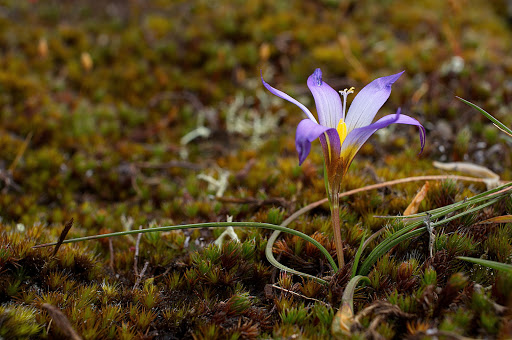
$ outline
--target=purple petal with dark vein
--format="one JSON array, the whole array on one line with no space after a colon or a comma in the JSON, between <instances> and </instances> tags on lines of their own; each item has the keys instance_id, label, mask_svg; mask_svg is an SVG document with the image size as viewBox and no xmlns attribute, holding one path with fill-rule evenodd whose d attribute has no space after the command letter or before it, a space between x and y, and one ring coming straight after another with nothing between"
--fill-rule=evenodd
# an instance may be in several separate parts
<instances>
[{"instance_id":1,"label":"purple petal with dark vein","mask_svg":"<svg viewBox=\"0 0 512 340\"><path fill-rule=\"evenodd\" d=\"M306 107L301 103L287 94L281 91L274 88L264 81L263 76L261 76L261 79L263 84L271 93L296 105L303 110L303 111L307 116L309 119L316 123L317 122L315 118L308 108Z\"/></svg>"},{"instance_id":2,"label":"purple petal with dark vein","mask_svg":"<svg viewBox=\"0 0 512 340\"><path fill-rule=\"evenodd\" d=\"M336 128L342 116L342 105L340 95L331 87L322 80L322 72L318 67L313 74L308 79L307 84L314 97L320 125L326 126L332 128Z\"/></svg>"},{"instance_id":3,"label":"purple petal with dark vein","mask_svg":"<svg viewBox=\"0 0 512 340\"><path fill-rule=\"evenodd\" d=\"M310 153L311 143L326 131L330 129L330 128L320 125L313 121L309 119L304 119L298 124L296 132L296 149L298 153L299 157L299 165L301 165Z\"/></svg>"},{"instance_id":4,"label":"purple petal with dark vein","mask_svg":"<svg viewBox=\"0 0 512 340\"><path fill-rule=\"evenodd\" d=\"M397 114L389 115L383 117L371 125L352 130L347 136L343 142L341 149L342 157L351 160L362 146L368 139L372 135L378 130L395 123L398 124L405 124L418 126L420 135L421 150L420 153L422 152L425 144L425 128L415 119L406 115L400 115L400 109L398 109Z\"/></svg>"},{"instance_id":5,"label":"purple petal with dark vein","mask_svg":"<svg viewBox=\"0 0 512 340\"><path fill-rule=\"evenodd\" d=\"M364 87L353 100L347 113L346 119L347 129L349 132L357 128L368 126L373 120L378 111L387 100L389 98L391 91L391 86L404 72L405 71L392 75L376 79Z\"/></svg>"},{"instance_id":6,"label":"purple petal with dark vein","mask_svg":"<svg viewBox=\"0 0 512 340\"><path fill-rule=\"evenodd\" d=\"M340 154L341 147L339 135L336 129L331 128L325 131L325 135L327 136L327 140L324 138L320 138L324 155L326 155L330 158L326 161L331 162L333 159L336 163L338 161Z\"/></svg>"}]
</instances>

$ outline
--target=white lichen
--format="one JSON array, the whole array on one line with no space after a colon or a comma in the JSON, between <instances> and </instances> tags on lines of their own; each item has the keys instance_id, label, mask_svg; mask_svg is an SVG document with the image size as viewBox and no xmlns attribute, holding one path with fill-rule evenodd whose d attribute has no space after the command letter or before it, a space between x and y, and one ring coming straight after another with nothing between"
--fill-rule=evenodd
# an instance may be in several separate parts
<instances>
[{"instance_id":1,"label":"white lichen","mask_svg":"<svg viewBox=\"0 0 512 340\"><path fill-rule=\"evenodd\" d=\"M229 183L228 181L230 173L229 171L221 169L222 168L217 168L216 171L218 175L218 179L217 179L210 175L205 173L202 173L197 176L197 178L208 182L208 190L215 191L215 197L222 197L227 188Z\"/></svg>"},{"instance_id":2,"label":"white lichen","mask_svg":"<svg viewBox=\"0 0 512 340\"><path fill-rule=\"evenodd\" d=\"M222 247L225 238L228 237L231 239L237 241L235 242L240 242L240 241L232 226L228 226L224 232L214 241L214 244L218 246L218 247ZM233 220L233 216L228 215L226 221L228 222L232 222Z\"/></svg>"}]
</instances>

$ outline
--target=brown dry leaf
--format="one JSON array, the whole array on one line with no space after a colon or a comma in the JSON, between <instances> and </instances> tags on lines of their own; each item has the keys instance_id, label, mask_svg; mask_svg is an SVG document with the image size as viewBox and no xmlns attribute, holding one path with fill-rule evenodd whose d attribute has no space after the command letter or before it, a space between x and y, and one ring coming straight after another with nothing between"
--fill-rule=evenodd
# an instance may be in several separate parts
<instances>
[{"instance_id":1,"label":"brown dry leaf","mask_svg":"<svg viewBox=\"0 0 512 340\"><path fill-rule=\"evenodd\" d=\"M502 132L506 134L511 137L512 137L512 134L511 134L499 126L493 123L493 125L497 128Z\"/></svg>"},{"instance_id":2,"label":"brown dry leaf","mask_svg":"<svg viewBox=\"0 0 512 340\"><path fill-rule=\"evenodd\" d=\"M351 335L351 327L354 323L354 316L353 311L351 307L348 303L343 303L342 307L334 316L331 328L331 333L335 339L341 339Z\"/></svg>"},{"instance_id":3,"label":"brown dry leaf","mask_svg":"<svg viewBox=\"0 0 512 340\"><path fill-rule=\"evenodd\" d=\"M75 340L83 340L78 333L74 330L66 316L61 312L59 308L45 302L42 306L48 313L52 319L54 323L59 329L62 332L70 339Z\"/></svg>"},{"instance_id":4,"label":"brown dry leaf","mask_svg":"<svg viewBox=\"0 0 512 340\"><path fill-rule=\"evenodd\" d=\"M474 176L478 177L483 178L488 190L498 187L500 183L500 176L489 169L485 167L471 163L465 162L461 162L443 163L435 161L434 160L433 165L437 168L444 170L458 171Z\"/></svg>"},{"instance_id":5,"label":"brown dry leaf","mask_svg":"<svg viewBox=\"0 0 512 340\"><path fill-rule=\"evenodd\" d=\"M263 61L267 61L269 58L271 54L271 52L270 45L267 43L262 43L264 44L260 45L259 52L260 59Z\"/></svg>"},{"instance_id":6,"label":"brown dry leaf","mask_svg":"<svg viewBox=\"0 0 512 340\"><path fill-rule=\"evenodd\" d=\"M412 201L406 209L403 215L406 216L412 215L417 213L420 205L421 203L425 198L429 189L429 182L427 181L416 195Z\"/></svg>"},{"instance_id":7,"label":"brown dry leaf","mask_svg":"<svg viewBox=\"0 0 512 340\"><path fill-rule=\"evenodd\" d=\"M417 104L424 95L427 94L427 93L429 89L429 85L425 82L421 84L421 85L414 93L411 100L413 104Z\"/></svg>"},{"instance_id":8,"label":"brown dry leaf","mask_svg":"<svg viewBox=\"0 0 512 340\"><path fill-rule=\"evenodd\" d=\"M413 335L417 335L418 333L422 334L426 334L426 333L430 327L430 325L426 322L419 320L411 320L406 322L406 327L408 331L409 334Z\"/></svg>"},{"instance_id":9,"label":"brown dry leaf","mask_svg":"<svg viewBox=\"0 0 512 340\"><path fill-rule=\"evenodd\" d=\"M481 222L479 223L483 224L500 223L512 223L512 215L502 215L504 216L499 216L488 219Z\"/></svg>"},{"instance_id":10,"label":"brown dry leaf","mask_svg":"<svg viewBox=\"0 0 512 340\"><path fill-rule=\"evenodd\" d=\"M46 58L48 55L48 44L46 38L45 39L44 37L40 39L38 43L38 52L41 58Z\"/></svg>"},{"instance_id":11,"label":"brown dry leaf","mask_svg":"<svg viewBox=\"0 0 512 340\"><path fill-rule=\"evenodd\" d=\"M92 69L93 65L93 61L90 54L87 52L83 52L80 57L82 66L86 71L90 71Z\"/></svg>"},{"instance_id":12,"label":"brown dry leaf","mask_svg":"<svg viewBox=\"0 0 512 340\"><path fill-rule=\"evenodd\" d=\"M482 178L493 179L499 180L500 179L499 175L487 168L479 165L467 162L455 162L445 163L434 161L433 163L434 167L444 170L458 171L474 176Z\"/></svg>"}]
</instances>

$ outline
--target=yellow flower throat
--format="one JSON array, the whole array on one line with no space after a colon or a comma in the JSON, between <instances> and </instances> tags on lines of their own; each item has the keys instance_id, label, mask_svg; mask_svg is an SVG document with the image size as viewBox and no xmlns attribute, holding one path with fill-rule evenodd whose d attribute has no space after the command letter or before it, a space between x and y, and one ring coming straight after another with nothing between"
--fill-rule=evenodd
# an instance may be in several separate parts
<instances>
[{"instance_id":1,"label":"yellow flower throat","mask_svg":"<svg viewBox=\"0 0 512 340\"><path fill-rule=\"evenodd\" d=\"M340 119L336 129L339 135L340 141L340 146L342 145L347 135L347 128L346 124L343 119Z\"/></svg>"}]
</instances>

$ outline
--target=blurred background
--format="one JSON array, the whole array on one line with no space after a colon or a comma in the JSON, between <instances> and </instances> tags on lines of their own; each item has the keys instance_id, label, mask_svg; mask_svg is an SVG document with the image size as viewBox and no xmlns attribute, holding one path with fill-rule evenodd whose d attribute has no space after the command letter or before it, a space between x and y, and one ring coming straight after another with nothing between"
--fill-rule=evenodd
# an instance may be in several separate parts
<instances>
[{"instance_id":1,"label":"blurred background","mask_svg":"<svg viewBox=\"0 0 512 340\"><path fill-rule=\"evenodd\" d=\"M390 187L383 182L414 176L456 174L434 167L433 161L473 163L489 168L505 180L511 180L511 140L474 109L458 100L457 95L479 105L510 127L512 123L512 17L506 0L173 0L65 0L0 0L0 339L73 338L73 329L85 339L171 339L330 338L335 313L348 284L356 253L365 238L390 226L369 244L361 258L368 259L370 250L403 224L374 216L400 215L411 205L423 211L462 201L486 190L485 183L454 181L410 182ZM456 259L461 255L510 263L512 251L510 224L489 222L493 216L506 223L512 210L509 199L437 227L434 236L425 234L401 242L378 260L369 275L372 284L356 292L354 300L361 328L352 337L382 339L438 337L510 338L512 327L510 316L512 278ZM339 91L354 86L356 95L372 79L404 71L378 116L401 111L419 120L427 130L426 146L421 156L417 127L393 125L376 133L359 152L342 182L342 192L382 182L386 186L342 198L340 218L346 266L334 275L318 249L296 236L281 236L271 247L278 262L327 281L328 285L283 272L269 263L264 251L272 231L250 228L235 228L241 242L227 242L220 248L212 243L224 230L210 228L141 234L34 250L33 245L58 240L65 225L71 227L67 238L160 226L232 220L279 224L298 209L326 197L322 153L316 141L305 163L299 167L294 133L304 114L299 108L269 93L262 85L260 75L273 86L295 97L315 112L313 98L305 82L315 68L321 68L326 82ZM329 207L325 203L295 219L290 227L313 237L335 256Z\"/></svg>"},{"instance_id":2,"label":"blurred background","mask_svg":"<svg viewBox=\"0 0 512 340\"><path fill-rule=\"evenodd\" d=\"M315 0L293 1L264 0L170 1L49 1L1 0L0 5L0 217L6 222L63 224L73 215L84 228L118 227L121 216L132 216L139 225L155 219L177 223L219 219L227 213L243 218L247 208L211 201L212 196L257 197L289 197L300 204L323 198L322 162L318 144L306 165L299 169L294 143L296 124L305 117L299 109L265 91L259 78L261 71L266 81L315 109L305 81L317 66L322 68L325 81L338 90L354 86L357 92L374 78L405 70L380 114L394 113L398 107L424 124L427 130L427 144L423 155L416 157L420 145L415 128L395 126L373 137L357 157L354 168L373 167L378 175L390 179L417 174L437 173L431 161L468 161L488 167L506 178L510 178L510 141L477 112L454 98L459 96L476 103L510 127L512 90L511 19L506 0L353 1ZM372 176L362 173L363 179L345 184L348 188L372 181ZM384 165L391 169L387 175L378 171Z\"/></svg>"}]
</instances>

